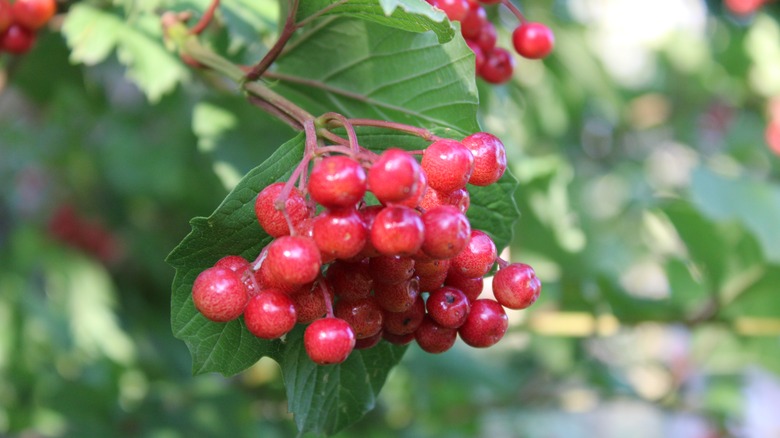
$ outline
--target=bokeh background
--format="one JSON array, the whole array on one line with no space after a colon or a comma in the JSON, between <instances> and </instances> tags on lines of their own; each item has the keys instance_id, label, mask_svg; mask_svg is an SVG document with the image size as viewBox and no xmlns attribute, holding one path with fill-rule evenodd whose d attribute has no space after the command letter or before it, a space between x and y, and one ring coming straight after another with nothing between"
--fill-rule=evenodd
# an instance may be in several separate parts
<instances>
[{"instance_id":1,"label":"bokeh background","mask_svg":"<svg viewBox=\"0 0 780 438\"><path fill-rule=\"evenodd\" d=\"M528 18L548 24L556 33L556 50L545 62L519 60L511 84L498 87L479 82L482 126L507 144L511 171L522 183L515 197L522 212L507 258L532 264L544 283L542 299L530 310L512 313L508 336L490 350L473 350L458 342L452 351L434 357L413 346L386 382L376 409L339 436L346 437L780 437L780 174L780 3L748 1L531 0L520 3ZM89 67L72 64L56 18L41 35L34 50L23 58L0 58L0 436L41 437L143 436L156 437L244 436L283 437L295 435L277 365L265 359L239 376L192 375L189 351L171 332L169 320L172 270L163 259L188 232L190 217L209 215L242 174L266 158L291 132L230 93L218 93L195 79L150 103L127 76L121 52ZM260 45L274 42L276 2L268 2ZM491 8L506 47L515 18Z\"/></svg>"}]
</instances>

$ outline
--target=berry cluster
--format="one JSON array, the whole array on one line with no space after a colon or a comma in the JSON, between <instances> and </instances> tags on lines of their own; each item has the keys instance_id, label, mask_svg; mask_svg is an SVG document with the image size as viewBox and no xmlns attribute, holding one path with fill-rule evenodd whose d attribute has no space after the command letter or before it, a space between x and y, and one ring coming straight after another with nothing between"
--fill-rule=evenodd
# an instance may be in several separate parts
<instances>
[{"instance_id":1,"label":"berry cluster","mask_svg":"<svg viewBox=\"0 0 780 438\"><path fill-rule=\"evenodd\" d=\"M523 309L534 303L542 287L532 268L522 263L509 264L498 257L495 244L486 233L472 228L465 214L471 202L466 185L486 186L495 183L506 170L505 148L499 139L489 133L479 132L460 140L436 139L423 151L412 152L391 148L378 155L358 147L320 146L315 149L312 170L304 159L303 175L294 173L288 183L276 183L264 188L255 199L255 212L261 228L275 239L265 247L253 263L231 254L197 276L192 293L195 307L207 318L223 323L243 315L247 330L263 339L276 339L288 333L297 323L309 324L304 333L304 346L311 359L320 365L344 362L353 349L371 348L383 339L396 345L416 341L425 352L441 353L453 346L458 335L468 345L485 348L498 342L507 330L507 318L504 308ZM484 278L498 261L500 267L493 280L494 299L479 299ZM379 203L367 203L374 197Z\"/></svg>"},{"instance_id":2,"label":"berry cluster","mask_svg":"<svg viewBox=\"0 0 780 438\"><path fill-rule=\"evenodd\" d=\"M509 51L496 45L497 41L497 32L494 24L488 20L487 13L482 4L495 4L502 3L509 8L520 19L520 25L513 30L512 37L513 46L519 55L529 59L540 59L545 57L552 51L554 44L554 36L552 32L546 25L535 22L527 22L520 12L506 0L426 0L432 5L442 10L453 21L459 21L461 25L461 32L467 43L476 56L476 69L477 75L489 83L498 84L506 82L511 78L515 65L514 59Z\"/></svg>"},{"instance_id":3,"label":"berry cluster","mask_svg":"<svg viewBox=\"0 0 780 438\"><path fill-rule=\"evenodd\" d=\"M12 3L8 0L0 0L0 52L4 51L13 54L23 54L29 51L35 43L37 31L49 22L56 12L56 0L16 0Z\"/></svg>"}]
</instances>

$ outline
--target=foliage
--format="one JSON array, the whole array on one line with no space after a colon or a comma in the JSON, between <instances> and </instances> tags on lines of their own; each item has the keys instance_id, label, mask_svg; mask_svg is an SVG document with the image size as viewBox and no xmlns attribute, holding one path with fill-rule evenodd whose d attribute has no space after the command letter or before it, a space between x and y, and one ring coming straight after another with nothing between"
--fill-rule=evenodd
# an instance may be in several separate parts
<instances>
[{"instance_id":1,"label":"foliage","mask_svg":"<svg viewBox=\"0 0 780 438\"><path fill-rule=\"evenodd\" d=\"M316 434L341 432L342 436L466 436L511 433L521 427L531 436L540 436L531 418L555 436L571 436L559 407L587 393L585 408L628 399L660 406L668 412L696 411L714 431L744 423L746 367L751 365L780 374L777 288L780 272L780 191L778 159L764 144L767 107L780 90L765 66L780 63L778 5L768 5L753 17L737 18L711 2L707 28L671 28L656 40L635 41L625 36L623 52L641 52L642 74L619 72L598 40L611 28L594 7L589 13L548 0L522 1L526 15L548 23L556 33L556 51L545 63L520 60L511 84L493 87L474 79L473 55L445 17L419 0L347 1L299 30L267 75L271 89L315 115L334 110L349 116L385 119L431 129L441 136L461 137L482 127L505 140L512 174L495 187L472 193L471 222L491 233L514 260L530 260L545 284L540 303L513 322L510 334L493 353L458 348L435 358L385 344L353 356L342 366L319 368L303 357L299 329L282 342L262 342L248 334L239 321L220 326L202 319L190 304L189 287L199 271L230 251L253 258L268 239L255 224L250 202L265 184L286 178L303 153L303 136L251 106L231 80L187 67L163 36L161 10L194 11L195 21L209 5L205 0L69 2L61 23L42 33L35 49L24 58L0 58L9 79L0 96L0 181L9 189L0 194L0 364L0 434L57 436L188 435L287 436L296 429ZM226 0L202 38L206 47L236 64L256 63L273 44L288 3ZM106 229L115 243L107 257L61 238L49 222L62 205L73 205L88 229ZM365 146L419 148L419 138L366 128L358 132ZM331 1L303 1L297 19L307 19ZM493 7L492 19L504 24L509 18ZM509 41L509 30L499 27L499 39ZM650 345L663 334L666 349Z\"/></svg>"}]
</instances>

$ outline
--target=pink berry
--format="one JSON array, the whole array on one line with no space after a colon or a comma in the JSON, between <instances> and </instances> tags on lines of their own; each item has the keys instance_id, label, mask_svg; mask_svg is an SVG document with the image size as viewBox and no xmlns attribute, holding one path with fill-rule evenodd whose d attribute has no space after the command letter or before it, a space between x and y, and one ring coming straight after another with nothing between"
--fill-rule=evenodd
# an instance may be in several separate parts
<instances>
[{"instance_id":1,"label":"pink berry","mask_svg":"<svg viewBox=\"0 0 780 438\"><path fill-rule=\"evenodd\" d=\"M503 175L507 166L506 152L503 144L498 138L491 134L484 132L478 132L465 138L462 142L472 153L474 157L474 170L468 183L478 186L488 186L498 181Z\"/></svg>"},{"instance_id":2,"label":"pink berry","mask_svg":"<svg viewBox=\"0 0 780 438\"><path fill-rule=\"evenodd\" d=\"M503 306L510 309L518 310L527 308L537 300L541 291L541 283L531 266L520 263L513 263L499 270L493 278L492 286L496 300Z\"/></svg>"},{"instance_id":3,"label":"pink berry","mask_svg":"<svg viewBox=\"0 0 780 438\"><path fill-rule=\"evenodd\" d=\"M304 347L308 355L312 361L320 365L337 364L345 361L354 348L356 340L354 332L349 324L345 321L341 319L333 317L327 317L312 322L306 329L304 333Z\"/></svg>"},{"instance_id":4,"label":"pink berry","mask_svg":"<svg viewBox=\"0 0 780 438\"><path fill-rule=\"evenodd\" d=\"M367 189L366 174L360 164L355 160L346 156L332 156L325 158L314 166L309 176L308 188L310 196L318 203L328 208L334 208L353 207L362 199Z\"/></svg>"},{"instance_id":5,"label":"pink berry","mask_svg":"<svg viewBox=\"0 0 780 438\"><path fill-rule=\"evenodd\" d=\"M554 45L554 34L547 26L541 23L533 22L528 22L517 27L512 34L512 39L514 47L517 53L525 58L534 59L540 59L548 56L553 49Z\"/></svg>"},{"instance_id":6,"label":"pink berry","mask_svg":"<svg viewBox=\"0 0 780 438\"><path fill-rule=\"evenodd\" d=\"M238 318L243 312L249 298L246 288L239 274L229 269L211 267L201 272L193 282L192 296L194 304L198 311L210 320L217 322L226 322Z\"/></svg>"},{"instance_id":7,"label":"pink berry","mask_svg":"<svg viewBox=\"0 0 780 438\"><path fill-rule=\"evenodd\" d=\"M273 289L262 290L262 291L249 300L244 311L244 320L248 330L257 337L264 339L275 339L284 335L293 329L297 320L294 304L291 298L281 291Z\"/></svg>"},{"instance_id":8,"label":"pink berry","mask_svg":"<svg viewBox=\"0 0 780 438\"><path fill-rule=\"evenodd\" d=\"M288 224L281 210L277 210L275 202L285 186L285 183L279 182L270 185L263 189L258 195L255 202L255 213L260 225L266 233L273 237L278 237L291 234ZM302 193L296 188L292 188L287 198L283 204L294 226L301 223L311 216L310 210Z\"/></svg>"},{"instance_id":9,"label":"pink berry","mask_svg":"<svg viewBox=\"0 0 780 438\"><path fill-rule=\"evenodd\" d=\"M462 144L456 140L442 139L432 143L424 152L421 165L428 178L428 184L430 188L447 193L465 187L473 171L474 161L472 153Z\"/></svg>"},{"instance_id":10,"label":"pink berry","mask_svg":"<svg viewBox=\"0 0 780 438\"><path fill-rule=\"evenodd\" d=\"M508 318L503 307L496 301L489 299L480 299L471 303L471 309L465 322L458 330L459 335L464 342L472 347L483 348L491 346L498 342L506 333L508 326Z\"/></svg>"}]
</instances>

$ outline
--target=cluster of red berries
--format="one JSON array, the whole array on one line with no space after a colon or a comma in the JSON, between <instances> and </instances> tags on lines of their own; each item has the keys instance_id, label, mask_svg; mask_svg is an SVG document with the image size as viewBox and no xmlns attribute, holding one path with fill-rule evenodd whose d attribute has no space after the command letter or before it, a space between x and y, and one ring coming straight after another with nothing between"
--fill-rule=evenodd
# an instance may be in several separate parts
<instances>
[{"instance_id":1,"label":"cluster of red berries","mask_svg":"<svg viewBox=\"0 0 780 438\"><path fill-rule=\"evenodd\" d=\"M4 51L13 54L23 54L29 51L35 43L37 31L49 22L56 12L57 7L56 0L16 0L12 3L8 0L0 0L0 52Z\"/></svg>"},{"instance_id":2,"label":"cluster of red berries","mask_svg":"<svg viewBox=\"0 0 780 438\"><path fill-rule=\"evenodd\" d=\"M81 250L107 264L114 264L122 258L123 253L121 243L117 237L99 221L81 216L71 204L63 204L57 208L48 223L48 231L50 236L67 245Z\"/></svg>"},{"instance_id":3,"label":"cluster of red berries","mask_svg":"<svg viewBox=\"0 0 780 438\"><path fill-rule=\"evenodd\" d=\"M309 324L304 333L304 346L310 358L317 364L341 363L355 349L371 348L383 339L394 344L405 344L415 340L425 352L440 353L452 348L458 334L467 345L485 348L498 342L507 330L508 321L504 308L523 309L535 302L542 287L531 266L519 263L509 264L498 257L495 244L486 233L472 228L465 214L471 203L466 183L483 187L495 183L506 170L505 148L498 137L480 131L461 140L437 139L422 152L421 163L408 151L392 148L378 155L364 150L358 153L322 149L310 171L307 182L302 183L310 199L290 182L301 180L294 175L288 183L275 183L263 189L256 198L255 211L260 225L274 240L263 249L254 264L235 254L226 256L195 278L192 294L195 307L212 321L230 321L242 315L248 331L263 339L275 339L287 334L297 323ZM479 299L485 277L497 261L501 267L493 278L494 299ZM369 191L380 203L368 206L365 198Z\"/></svg>"},{"instance_id":4,"label":"cluster of red berries","mask_svg":"<svg viewBox=\"0 0 780 438\"><path fill-rule=\"evenodd\" d=\"M478 76L490 83L498 84L506 82L511 78L515 65L514 59L509 51L502 47L496 46L497 40L497 32L494 24L488 20L483 4L500 4L504 0L427 0L428 3L442 10L451 21L459 21L461 25L461 33L476 57L476 71ZM546 25L536 22L528 22L517 12L521 24L512 32L512 40L515 50L519 55L529 59L540 59L545 57L552 51L554 44L554 36L551 30Z\"/></svg>"}]
</instances>

